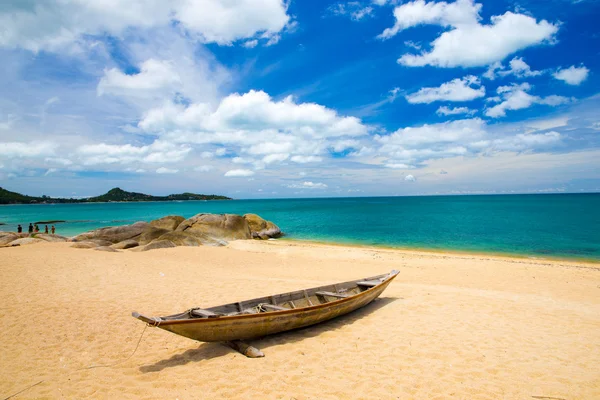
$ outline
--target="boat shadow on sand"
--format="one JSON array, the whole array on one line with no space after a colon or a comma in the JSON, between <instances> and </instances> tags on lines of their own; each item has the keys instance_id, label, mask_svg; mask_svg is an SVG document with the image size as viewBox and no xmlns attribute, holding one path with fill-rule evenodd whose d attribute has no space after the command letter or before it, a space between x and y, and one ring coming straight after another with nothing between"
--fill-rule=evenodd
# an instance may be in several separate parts
<instances>
[{"instance_id":1,"label":"boat shadow on sand","mask_svg":"<svg viewBox=\"0 0 600 400\"><path fill-rule=\"evenodd\" d=\"M291 343L301 341L307 338L318 336L326 332L331 332L353 323L358 320L401 298L396 297L381 297L367 305L346 315L340 316L331 320L307 327L280 333L261 338L245 341L248 343L262 350L277 346ZM167 368L174 367L219 357L229 354L236 351L221 342L211 342L209 343L202 343L196 348L187 350L181 354L177 354L165 360L161 360L153 364L140 366L139 369L142 373L157 372Z\"/></svg>"}]
</instances>

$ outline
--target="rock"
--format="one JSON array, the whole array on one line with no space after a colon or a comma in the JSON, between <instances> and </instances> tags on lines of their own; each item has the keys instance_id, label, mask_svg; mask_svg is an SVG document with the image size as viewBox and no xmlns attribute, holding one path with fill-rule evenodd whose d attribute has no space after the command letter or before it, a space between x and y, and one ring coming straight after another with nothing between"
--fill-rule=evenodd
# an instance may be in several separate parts
<instances>
[{"instance_id":1,"label":"rock","mask_svg":"<svg viewBox=\"0 0 600 400\"><path fill-rule=\"evenodd\" d=\"M112 252L118 252L117 250L111 247L107 246L100 246L93 249L99 251Z\"/></svg>"},{"instance_id":2,"label":"rock","mask_svg":"<svg viewBox=\"0 0 600 400\"><path fill-rule=\"evenodd\" d=\"M111 242L111 244L121 242L130 239L134 239L141 235L150 225L146 222L138 222L133 224L115 227L107 227L98 229L75 236L72 240L76 242L87 241L93 239L102 239Z\"/></svg>"},{"instance_id":3,"label":"rock","mask_svg":"<svg viewBox=\"0 0 600 400\"><path fill-rule=\"evenodd\" d=\"M133 248L139 246L138 242L132 239L129 239L124 241L114 244L110 246L114 249L126 249Z\"/></svg>"},{"instance_id":4,"label":"rock","mask_svg":"<svg viewBox=\"0 0 600 400\"><path fill-rule=\"evenodd\" d=\"M251 238L258 238L262 239L277 238L282 236L283 234L278 226L271 222L265 220L259 216L255 214L246 214L242 217L247 221L251 232Z\"/></svg>"},{"instance_id":5,"label":"rock","mask_svg":"<svg viewBox=\"0 0 600 400\"><path fill-rule=\"evenodd\" d=\"M113 243L111 241L103 239L92 239L88 241L94 243L98 246L111 246Z\"/></svg>"},{"instance_id":6,"label":"rock","mask_svg":"<svg viewBox=\"0 0 600 400\"><path fill-rule=\"evenodd\" d=\"M39 239L31 237L32 238L20 238L13 241L8 244L10 246L15 246L28 245L32 244L46 242L43 240Z\"/></svg>"},{"instance_id":7,"label":"rock","mask_svg":"<svg viewBox=\"0 0 600 400\"><path fill-rule=\"evenodd\" d=\"M16 240L20 238L19 237L16 233L10 232L0 232L0 246L3 246Z\"/></svg>"},{"instance_id":8,"label":"rock","mask_svg":"<svg viewBox=\"0 0 600 400\"><path fill-rule=\"evenodd\" d=\"M197 237L202 238L206 237L225 240L251 239L251 233L247 222L242 216L231 214L198 214L186 220L185 220L177 227L176 232L185 232Z\"/></svg>"},{"instance_id":9,"label":"rock","mask_svg":"<svg viewBox=\"0 0 600 400\"><path fill-rule=\"evenodd\" d=\"M168 240L172 242L178 246L198 246L202 245L215 246L223 246L227 244L227 242L223 240L218 239L209 237L205 235L204 236L198 233L194 234L191 234L187 232L180 231L170 232L163 235L158 240Z\"/></svg>"},{"instance_id":10,"label":"rock","mask_svg":"<svg viewBox=\"0 0 600 400\"><path fill-rule=\"evenodd\" d=\"M34 237L38 239L41 239L48 242L66 242L68 238L60 235L43 234L45 233L37 233L39 234L34 234L33 238Z\"/></svg>"},{"instance_id":11,"label":"rock","mask_svg":"<svg viewBox=\"0 0 600 400\"><path fill-rule=\"evenodd\" d=\"M150 225L156 228L163 229L170 231L174 231L179 225L179 224L185 220L185 218L181 216L170 215L150 222Z\"/></svg>"},{"instance_id":12,"label":"rock","mask_svg":"<svg viewBox=\"0 0 600 400\"><path fill-rule=\"evenodd\" d=\"M85 241L81 242L77 242L70 246L70 247L75 248L87 249L99 247L100 246L96 243L91 241Z\"/></svg>"},{"instance_id":13,"label":"rock","mask_svg":"<svg viewBox=\"0 0 600 400\"><path fill-rule=\"evenodd\" d=\"M144 245L149 243L158 238L166 233L170 232L169 230L158 228L152 226L148 226L136 239L140 245Z\"/></svg>"},{"instance_id":14,"label":"rock","mask_svg":"<svg viewBox=\"0 0 600 400\"><path fill-rule=\"evenodd\" d=\"M144 246L140 251L146 251L156 249L160 249L177 247L174 243L169 240L156 240Z\"/></svg>"}]
</instances>

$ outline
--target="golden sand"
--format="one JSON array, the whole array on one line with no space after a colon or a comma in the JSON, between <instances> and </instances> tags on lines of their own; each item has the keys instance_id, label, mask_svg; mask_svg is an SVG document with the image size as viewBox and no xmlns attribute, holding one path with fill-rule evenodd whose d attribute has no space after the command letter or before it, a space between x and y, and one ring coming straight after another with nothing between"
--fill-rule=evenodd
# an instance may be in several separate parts
<instances>
[{"instance_id":1,"label":"golden sand","mask_svg":"<svg viewBox=\"0 0 600 400\"><path fill-rule=\"evenodd\" d=\"M110 253L70 248L70 243L52 243L0 249L0 400L15 394L13 399L38 398L185 399L211 398L312 399L449 399L599 399L600 391L600 264L331 246L285 241L236 241L224 248L183 247L145 252ZM389 272L392 268L402 271L378 301L352 314L319 325L250 342L265 352L266 358L249 359L220 344L196 342L143 324L129 315L135 310L149 315L166 315L197 306L205 307Z\"/></svg>"}]
</instances>

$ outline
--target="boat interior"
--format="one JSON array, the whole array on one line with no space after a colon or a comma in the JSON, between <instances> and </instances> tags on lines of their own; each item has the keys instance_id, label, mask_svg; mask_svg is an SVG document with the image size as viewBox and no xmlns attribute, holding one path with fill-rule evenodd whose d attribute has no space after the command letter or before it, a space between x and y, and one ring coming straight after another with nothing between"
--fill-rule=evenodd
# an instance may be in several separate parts
<instances>
[{"instance_id":1,"label":"boat interior","mask_svg":"<svg viewBox=\"0 0 600 400\"><path fill-rule=\"evenodd\" d=\"M303 308L327 303L354 296L379 285L386 281L388 277L395 275L396 270L389 274L385 274L369 278L341 283L326 285L319 287L274 295L207 308L192 308L182 313L160 317L161 321L209 318L215 318L248 314L256 314L290 310Z\"/></svg>"}]
</instances>

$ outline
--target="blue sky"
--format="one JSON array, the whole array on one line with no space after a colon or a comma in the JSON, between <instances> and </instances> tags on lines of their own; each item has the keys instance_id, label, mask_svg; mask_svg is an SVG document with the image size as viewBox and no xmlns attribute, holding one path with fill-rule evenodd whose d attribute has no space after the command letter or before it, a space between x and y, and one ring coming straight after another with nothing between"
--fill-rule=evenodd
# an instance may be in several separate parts
<instances>
[{"instance_id":1,"label":"blue sky","mask_svg":"<svg viewBox=\"0 0 600 400\"><path fill-rule=\"evenodd\" d=\"M594 19L600 12L600 3L594 0L510 1L359 1L199 0L13 1L0 4L0 179L0 187L33 195L68 196L98 195L116 186L133 191L163 194L187 191L224 194L237 198L307 197L501 193L600 192L600 97L599 93L600 31Z\"/></svg>"}]
</instances>

